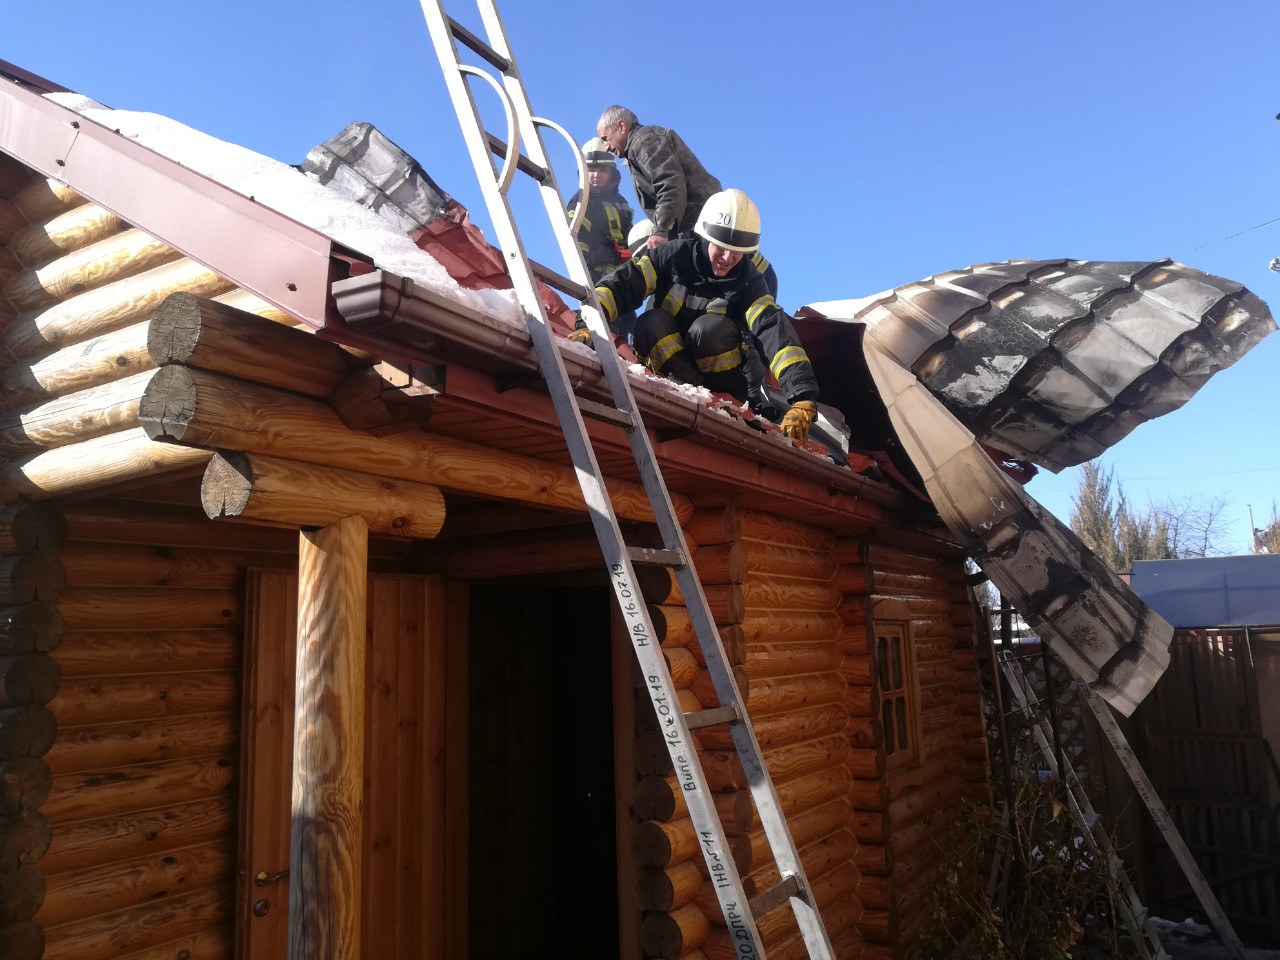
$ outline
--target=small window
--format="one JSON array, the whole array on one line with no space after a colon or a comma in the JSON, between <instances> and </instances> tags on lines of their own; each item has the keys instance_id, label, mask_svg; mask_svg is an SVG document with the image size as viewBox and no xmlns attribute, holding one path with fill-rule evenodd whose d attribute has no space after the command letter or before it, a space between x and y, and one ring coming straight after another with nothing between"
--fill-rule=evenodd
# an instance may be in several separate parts
<instances>
[{"instance_id":1,"label":"small window","mask_svg":"<svg viewBox=\"0 0 1280 960\"><path fill-rule=\"evenodd\" d=\"M915 688L913 656L904 625L882 625L876 627L876 654L881 702L881 716L884 740L884 747L889 768L894 769L912 765L919 761L919 736L918 695Z\"/></svg>"}]
</instances>

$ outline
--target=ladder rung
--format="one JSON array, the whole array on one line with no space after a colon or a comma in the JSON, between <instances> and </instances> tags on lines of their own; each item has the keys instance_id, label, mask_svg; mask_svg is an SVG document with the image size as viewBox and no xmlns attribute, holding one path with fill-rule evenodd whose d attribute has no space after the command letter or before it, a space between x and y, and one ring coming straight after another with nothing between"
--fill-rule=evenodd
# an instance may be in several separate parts
<instances>
[{"instance_id":1,"label":"ladder rung","mask_svg":"<svg viewBox=\"0 0 1280 960\"><path fill-rule=\"evenodd\" d=\"M588 288L569 279L536 261L530 259L530 265L536 277L544 283L561 292L567 294L580 302L586 302L590 292Z\"/></svg>"},{"instance_id":2,"label":"ladder rung","mask_svg":"<svg viewBox=\"0 0 1280 960\"><path fill-rule=\"evenodd\" d=\"M757 919L772 911L792 897L801 894L801 888L798 878L793 874L788 876L778 884L758 894L749 901L750 913Z\"/></svg>"},{"instance_id":3,"label":"ladder rung","mask_svg":"<svg viewBox=\"0 0 1280 960\"><path fill-rule=\"evenodd\" d=\"M510 67L510 61L500 55L487 44L461 24L451 17L447 17L447 22L452 33L457 39L479 56L497 69L505 73Z\"/></svg>"},{"instance_id":4,"label":"ladder rung","mask_svg":"<svg viewBox=\"0 0 1280 960\"><path fill-rule=\"evenodd\" d=\"M633 562L653 566L662 566L675 568L684 566L686 561L682 553L676 550L641 547L628 547L628 553Z\"/></svg>"},{"instance_id":5,"label":"ladder rung","mask_svg":"<svg viewBox=\"0 0 1280 960\"><path fill-rule=\"evenodd\" d=\"M583 415L598 420L627 428L634 426L635 420L632 415L614 407L580 397L576 398L577 404Z\"/></svg>"},{"instance_id":6,"label":"ladder rung","mask_svg":"<svg viewBox=\"0 0 1280 960\"><path fill-rule=\"evenodd\" d=\"M737 707L732 705L727 705L683 714L687 726L691 730L722 724L732 723L740 720L740 713Z\"/></svg>"},{"instance_id":7,"label":"ladder rung","mask_svg":"<svg viewBox=\"0 0 1280 960\"><path fill-rule=\"evenodd\" d=\"M549 173L522 154L517 158L517 169L525 173L540 183L545 182ZM487 131L482 131L493 154L500 158L505 159L509 148L507 143L495 135Z\"/></svg>"}]
</instances>

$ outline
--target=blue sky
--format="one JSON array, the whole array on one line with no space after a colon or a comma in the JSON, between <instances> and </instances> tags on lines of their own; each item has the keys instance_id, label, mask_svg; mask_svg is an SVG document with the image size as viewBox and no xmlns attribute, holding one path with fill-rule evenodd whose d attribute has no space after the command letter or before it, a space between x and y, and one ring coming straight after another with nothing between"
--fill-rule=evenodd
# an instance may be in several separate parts
<instances>
[{"instance_id":1,"label":"blue sky","mask_svg":"<svg viewBox=\"0 0 1280 960\"><path fill-rule=\"evenodd\" d=\"M949 269L1006 258L1153 259L1166 256L1241 282L1280 310L1280 276L1266 267L1280 252L1280 223L1248 230L1279 216L1280 6L1272 0L1034 3L666 2L612 5L578 0L507 0L502 12L536 110L586 139L603 107L620 101L648 122L676 128L723 183L746 190L763 210L765 251L778 268L783 305L862 296ZM5 11L0 57L114 107L157 112L291 164L353 120L369 120L416 157L443 188L488 222L418 4L405 0L288 4L239 0L111 3L63 0L55 12L30 3ZM1280 334L1275 334L1210 383L1182 409L1140 429L1105 455L1134 501L1190 496L1228 497L1233 547L1247 550L1246 504L1260 523L1280 496L1280 427L1277 420ZM1034 479L1028 491L1065 519L1075 485L1075 470ZM550 146L563 181L572 177L568 147ZM472 26L478 22L466 0L455 0L450 12ZM550 259L543 236L527 234L530 251ZM499 133L499 111L486 109Z\"/></svg>"}]
</instances>

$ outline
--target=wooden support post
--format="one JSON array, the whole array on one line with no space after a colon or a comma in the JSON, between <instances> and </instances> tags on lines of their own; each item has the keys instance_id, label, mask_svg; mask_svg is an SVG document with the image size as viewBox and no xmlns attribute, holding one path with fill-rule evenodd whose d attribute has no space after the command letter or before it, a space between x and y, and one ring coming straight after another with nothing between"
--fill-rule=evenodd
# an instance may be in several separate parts
<instances>
[{"instance_id":1,"label":"wooden support post","mask_svg":"<svg viewBox=\"0 0 1280 960\"><path fill-rule=\"evenodd\" d=\"M365 733L365 652L368 532L363 518L348 517L332 525L300 535L299 560L298 629L289 902L289 960L358 960L361 949L361 854L364 846L362 805Z\"/></svg>"}]
</instances>

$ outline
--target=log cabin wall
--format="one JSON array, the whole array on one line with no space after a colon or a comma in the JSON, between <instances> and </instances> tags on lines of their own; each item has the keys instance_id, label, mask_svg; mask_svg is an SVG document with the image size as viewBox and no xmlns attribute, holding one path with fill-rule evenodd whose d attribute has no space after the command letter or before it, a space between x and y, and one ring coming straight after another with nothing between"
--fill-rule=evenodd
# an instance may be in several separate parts
<instances>
[{"instance_id":1,"label":"log cabin wall","mask_svg":"<svg viewBox=\"0 0 1280 960\"><path fill-rule=\"evenodd\" d=\"M10 960L32 960L39 957L44 942L38 924L32 921L45 895L45 880L37 864L50 846L50 821L40 808L50 793L52 777L46 756L54 741L56 722L47 705L59 689L59 667L51 655L62 637L62 625L55 604L65 576L54 554L63 534L60 514L45 507L19 506L0 511L0 955Z\"/></svg>"},{"instance_id":2,"label":"log cabin wall","mask_svg":"<svg viewBox=\"0 0 1280 960\"><path fill-rule=\"evenodd\" d=\"M66 629L54 656L61 668L63 684L49 706L58 724L58 737L46 758L54 779L42 812L52 824L52 843L40 863L46 894L34 921L44 927L46 960L132 956L229 956L234 883L244 567L296 565L290 532L210 524L199 509L123 501L86 501L64 504L68 536L59 554L69 582L56 603Z\"/></svg>"},{"instance_id":3,"label":"log cabin wall","mask_svg":"<svg viewBox=\"0 0 1280 960\"><path fill-rule=\"evenodd\" d=\"M868 715L867 737L878 749L877 769L868 769L854 791L865 854L861 860L864 876L858 889L868 910L862 929L868 940L893 945L893 957L908 957L928 917L936 848L932 833L948 823L964 797L985 796L988 771L985 739L974 654L973 626L961 559L886 544L871 536L841 541L836 548L849 654L845 667L851 697Z\"/></svg>"},{"instance_id":4,"label":"log cabin wall","mask_svg":"<svg viewBox=\"0 0 1280 960\"><path fill-rule=\"evenodd\" d=\"M0 177L0 354L6 361L0 373L0 455L8 459L0 468L0 502L11 502L21 496L38 499L145 476L202 466L210 454L189 447L153 444L139 425L139 404L158 373L157 364L174 361L148 348L152 317L171 294L216 298L218 303L291 327L294 321L274 307L140 231L56 181L38 177L8 158Z\"/></svg>"},{"instance_id":5,"label":"log cabin wall","mask_svg":"<svg viewBox=\"0 0 1280 960\"><path fill-rule=\"evenodd\" d=\"M120 956L189 932L202 947L217 941L231 847L216 850L209 840L232 825L227 796L238 660L228 628L238 616L238 602L224 587L172 585L155 590L128 579L153 575L166 559L152 554L140 567L126 549L97 550L82 539L51 561L45 538L40 551L11 554L11 569L32 586L26 600L6 604L2 662L14 703L1 706L5 770L0 805L0 954L7 958ZM137 427L135 375L154 366L146 348L146 318L166 295L178 291L229 297L242 306L267 306L66 187L0 154L0 413L0 502L9 503L202 462L208 454L176 447L141 453L148 442ZM111 911L158 893L192 890L180 899L141 907L132 924ZM68 558L78 563L73 589L49 604ZM209 573L200 557L183 575ZM119 817L117 811L146 809L147 815ZM63 735L53 743L54 718Z\"/></svg>"},{"instance_id":6,"label":"log cabin wall","mask_svg":"<svg viewBox=\"0 0 1280 960\"><path fill-rule=\"evenodd\" d=\"M631 751L636 774L634 794L629 805L633 817L630 853L637 875L634 879L636 905L642 913L639 929L640 949L645 957L712 958L724 955L727 938L719 903L705 877L700 845L672 769L666 743L659 731L650 696L636 668L635 704L630 712L636 723L636 740ZM741 548L716 532L723 510L697 511L685 529L711 611L731 661L740 665L743 657L741 638L741 585L745 571ZM684 601L673 578L666 574L645 577L644 594L670 670L680 709L691 711L716 700ZM750 864L750 802L741 769L729 763L729 754L712 752L709 739L695 734L715 803L729 840L730 853L744 875Z\"/></svg>"},{"instance_id":7,"label":"log cabin wall","mask_svg":"<svg viewBox=\"0 0 1280 960\"><path fill-rule=\"evenodd\" d=\"M841 596L836 581L835 536L828 531L730 504L697 511L686 530L699 545L694 559L717 611L717 621L755 725L764 754L838 957L848 960L889 955L865 941L860 925L865 913L857 892L860 879L860 843L854 803L854 776L875 759L858 738L859 719L849 713L843 670ZM697 731L710 779L726 787L746 787L726 733L716 730ZM807 955L790 914L782 910L762 919L761 928L770 957L799 957ZM767 889L778 877L757 819L749 806L747 888ZM736 956L708 887L697 897L712 925L701 949L708 959ZM702 705L715 705L715 696L705 671L696 675L692 689ZM727 803L720 811L731 836L734 828Z\"/></svg>"}]
</instances>

